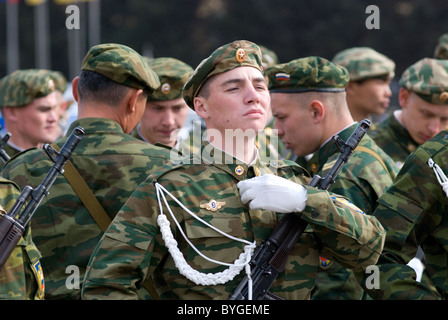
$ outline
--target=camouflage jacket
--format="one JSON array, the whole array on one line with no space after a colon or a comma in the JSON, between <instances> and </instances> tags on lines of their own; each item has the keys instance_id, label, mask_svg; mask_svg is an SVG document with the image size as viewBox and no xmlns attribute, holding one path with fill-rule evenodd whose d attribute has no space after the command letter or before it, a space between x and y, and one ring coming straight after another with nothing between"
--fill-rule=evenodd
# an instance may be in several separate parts
<instances>
[{"instance_id":1,"label":"camouflage jacket","mask_svg":"<svg viewBox=\"0 0 448 320\"><path fill-rule=\"evenodd\" d=\"M45 197L31 220L33 239L42 254L42 262L46 284L46 299L80 299L80 288L76 285L81 283L90 255L101 236L102 232L63 175L59 175L53 185L49 195ZM84 128L85 134L71 156L71 161L111 219L113 218L139 183L143 182L150 173L169 161L169 151L156 147L125 134L117 122L100 118L87 118L74 121L69 128L69 134L77 126ZM34 187L42 181L53 164L42 149L30 149L11 159L3 169L3 175L22 187L28 184ZM61 138L55 142L60 148L67 138Z\"/></svg>"},{"instance_id":2,"label":"camouflage jacket","mask_svg":"<svg viewBox=\"0 0 448 320\"><path fill-rule=\"evenodd\" d=\"M358 146L354 151L348 163L344 165L329 190L337 194L344 196L367 214L372 214L377 205L376 201L392 183L398 171L392 159L380 149L370 137L366 134L361 140ZM362 299L363 290L350 270L343 267L339 264L321 257L316 286L311 299ZM335 143L328 141L313 156L308 162L308 171L323 177L335 163L340 153ZM358 125L354 124L337 134L342 140L346 141Z\"/></svg>"},{"instance_id":3,"label":"camouflage jacket","mask_svg":"<svg viewBox=\"0 0 448 320\"><path fill-rule=\"evenodd\" d=\"M439 182L434 171L427 163L430 158L448 175L448 131L442 131L432 139L422 145L408 157L392 186L380 197L378 206L374 213L387 231L385 247L378 264L380 268L380 288L370 290L368 294L377 299L436 299L434 291L423 283L416 282L414 269L406 265L416 254L418 246L421 246L425 254L427 271L438 292L444 299L448 298L448 249L447 245L448 237L448 222L447 218L448 206L448 199Z\"/></svg>"},{"instance_id":4,"label":"camouflage jacket","mask_svg":"<svg viewBox=\"0 0 448 320\"><path fill-rule=\"evenodd\" d=\"M394 160L397 167L401 168L407 157L411 153L420 145L414 141L407 130L396 118L394 114L392 114L381 123L374 129L376 130L371 131L370 135L379 147L385 152Z\"/></svg>"},{"instance_id":5,"label":"camouflage jacket","mask_svg":"<svg viewBox=\"0 0 448 320\"><path fill-rule=\"evenodd\" d=\"M162 237L157 221L160 211L155 182L161 185L193 213L222 231L234 237L258 244L268 237L280 217L275 212L264 210L250 210L241 202L237 186L238 181L258 175L272 173L303 184L310 183L307 172L290 162L273 161L268 165L257 160L249 166L227 155L224 162L224 153L205 143L201 159L193 159L148 177L147 181L139 186L120 211L98 245L91 259L83 286L83 299L137 299L136 291L144 279L151 278L161 299L227 299L244 276L244 270L224 284L208 285L196 284L179 273ZM279 275L271 288L272 292L288 299L308 299L313 286L320 253L357 270L362 270L367 266L375 263L381 250L384 236L382 227L373 217L361 214L349 207L336 196L333 200L328 192L308 187L307 206L300 216L310 224L288 258L285 272ZM186 236L206 257L231 264L243 251L243 244L233 239L229 239L191 217L173 200L167 196L168 203ZM163 210L170 222L173 233L183 257L187 257L189 265L203 273L213 273L220 272L227 268L204 259L186 242L164 205ZM353 223L340 223L343 221L353 221ZM205 160L208 154L212 159Z\"/></svg>"},{"instance_id":6,"label":"camouflage jacket","mask_svg":"<svg viewBox=\"0 0 448 320\"><path fill-rule=\"evenodd\" d=\"M376 201L382 194L392 183L398 173L398 169L392 159L380 148L377 145L367 133L361 140L358 146L354 151L348 163L344 165L329 190L340 195L344 196L367 214L372 214L377 205ZM307 169L311 174L318 174L322 177L329 171L336 161L340 153L335 143L329 141L318 150L308 162ZM354 124L337 134L342 140L346 141L358 125Z\"/></svg>"},{"instance_id":7,"label":"camouflage jacket","mask_svg":"<svg viewBox=\"0 0 448 320\"><path fill-rule=\"evenodd\" d=\"M15 300L40 300L44 298L45 287L43 274L40 263L40 253L32 240L29 224L25 230L25 232L3 267L0 271L0 299ZM0 200L2 214L6 214L11 208L20 194L19 189L16 184L3 178L0 178Z\"/></svg>"}]
</instances>

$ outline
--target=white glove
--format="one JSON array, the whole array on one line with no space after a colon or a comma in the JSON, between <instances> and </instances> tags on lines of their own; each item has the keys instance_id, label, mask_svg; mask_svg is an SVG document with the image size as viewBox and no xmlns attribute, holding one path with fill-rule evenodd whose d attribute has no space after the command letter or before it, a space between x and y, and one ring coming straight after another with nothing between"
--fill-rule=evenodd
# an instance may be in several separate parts
<instances>
[{"instance_id":1,"label":"white glove","mask_svg":"<svg viewBox=\"0 0 448 320\"><path fill-rule=\"evenodd\" d=\"M279 213L300 212L304 210L306 206L307 194L307 190L304 186L275 175L267 174L262 176L242 181L237 184L241 195L241 201L245 204L250 201L249 207L253 210L258 209L262 209L274 211Z\"/></svg>"}]
</instances>

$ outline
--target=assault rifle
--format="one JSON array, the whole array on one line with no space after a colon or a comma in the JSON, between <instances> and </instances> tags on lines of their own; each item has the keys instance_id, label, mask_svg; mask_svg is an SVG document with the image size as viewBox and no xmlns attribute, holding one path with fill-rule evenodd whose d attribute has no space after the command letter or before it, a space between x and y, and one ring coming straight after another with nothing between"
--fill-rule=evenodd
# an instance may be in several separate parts
<instances>
[{"instance_id":1,"label":"assault rifle","mask_svg":"<svg viewBox=\"0 0 448 320\"><path fill-rule=\"evenodd\" d=\"M23 234L28 223L43 199L48 193L49 189L57 177L59 173L63 173L63 168L72 153L84 134L84 130L80 127L76 127L58 153L50 144L45 144L42 148L54 163L42 182L34 189L29 186L25 186L18 198L8 213L4 214L0 212L0 270L1 270Z\"/></svg>"},{"instance_id":2,"label":"assault rifle","mask_svg":"<svg viewBox=\"0 0 448 320\"><path fill-rule=\"evenodd\" d=\"M293 213L286 213L280 220L267 240L264 240L256 250L253 257L250 262L251 272L250 278L247 274L230 297L230 300L282 300L284 299L268 291L272 284L280 273L284 271L288 255L296 244L299 238L306 228L308 223L304 221L297 215ZM339 150L340 154L336 162L327 174L322 178L318 175L314 176L309 185L320 189L327 190L334 183L335 179L342 168L348 161L353 152L369 128L371 123L368 119L364 119L348 139L345 143L337 134L332 138Z\"/></svg>"},{"instance_id":3,"label":"assault rifle","mask_svg":"<svg viewBox=\"0 0 448 320\"><path fill-rule=\"evenodd\" d=\"M10 158L10 157L6 152L4 149L4 147L9 139L11 135L8 131L0 140L0 158L5 164Z\"/></svg>"}]
</instances>

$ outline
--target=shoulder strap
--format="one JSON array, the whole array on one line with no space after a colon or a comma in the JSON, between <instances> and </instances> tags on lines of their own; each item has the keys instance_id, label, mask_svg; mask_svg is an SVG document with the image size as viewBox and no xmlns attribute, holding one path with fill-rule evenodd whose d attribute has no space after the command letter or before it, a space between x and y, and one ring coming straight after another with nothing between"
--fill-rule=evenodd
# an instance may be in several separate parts
<instances>
[{"instance_id":1,"label":"shoulder strap","mask_svg":"<svg viewBox=\"0 0 448 320\"><path fill-rule=\"evenodd\" d=\"M375 157L381 164L387 173L389 174L389 171L386 166L383 160L377 153L370 149L363 146L358 146L354 149L359 151L368 153Z\"/></svg>"},{"instance_id":2,"label":"shoulder strap","mask_svg":"<svg viewBox=\"0 0 448 320\"><path fill-rule=\"evenodd\" d=\"M93 193L79 173L73 165L71 161L67 160L66 164L64 166L64 170L63 174L90 214L102 231L104 233L110 224L111 220ZM152 284L151 279L147 279L143 284L147 290L154 299L160 299L158 294ZM59 151L61 149L55 144L52 145L55 150Z\"/></svg>"},{"instance_id":3,"label":"shoulder strap","mask_svg":"<svg viewBox=\"0 0 448 320\"><path fill-rule=\"evenodd\" d=\"M68 159L65 165L63 174L72 187L75 192L78 196L93 218L102 231L104 233L111 222L111 220L93 193L79 173L73 165L71 161ZM54 144L52 146L59 152L59 147Z\"/></svg>"}]
</instances>

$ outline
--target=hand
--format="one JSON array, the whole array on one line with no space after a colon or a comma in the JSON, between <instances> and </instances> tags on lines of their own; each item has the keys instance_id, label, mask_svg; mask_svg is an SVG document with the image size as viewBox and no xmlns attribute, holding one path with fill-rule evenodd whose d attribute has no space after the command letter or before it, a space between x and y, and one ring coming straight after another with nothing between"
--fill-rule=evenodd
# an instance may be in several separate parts
<instances>
[{"instance_id":1,"label":"hand","mask_svg":"<svg viewBox=\"0 0 448 320\"><path fill-rule=\"evenodd\" d=\"M306 205L307 195L307 189L302 185L293 182L281 177L270 174L267 174L262 176L242 181L237 184L241 195L241 201L245 204L250 201L249 207L253 210L258 209L262 209L274 211L280 213L299 212L303 211Z\"/></svg>"}]
</instances>

